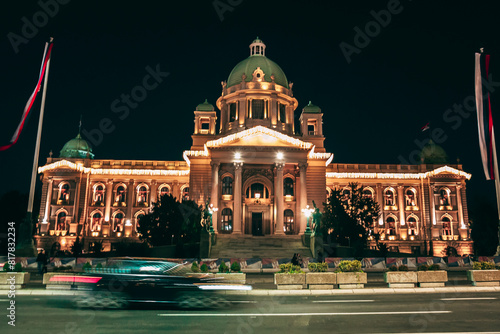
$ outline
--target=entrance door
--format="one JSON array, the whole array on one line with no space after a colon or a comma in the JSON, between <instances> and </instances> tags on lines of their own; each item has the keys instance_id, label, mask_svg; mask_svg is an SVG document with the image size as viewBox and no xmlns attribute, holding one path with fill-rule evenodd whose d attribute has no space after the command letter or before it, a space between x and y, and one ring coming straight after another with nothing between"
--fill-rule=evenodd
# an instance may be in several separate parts
<instances>
[{"instance_id":1,"label":"entrance door","mask_svg":"<svg viewBox=\"0 0 500 334\"><path fill-rule=\"evenodd\" d=\"M263 216L262 212L252 212L252 235L257 236L261 236L263 235L262 224L262 216Z\"/></svg>"}]
</instances>

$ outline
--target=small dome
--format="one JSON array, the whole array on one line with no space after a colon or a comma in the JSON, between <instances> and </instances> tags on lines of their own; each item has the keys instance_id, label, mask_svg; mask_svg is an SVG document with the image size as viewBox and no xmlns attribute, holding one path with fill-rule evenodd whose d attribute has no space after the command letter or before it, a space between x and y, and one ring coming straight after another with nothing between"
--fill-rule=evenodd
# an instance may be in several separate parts
<instances>
[{"instance_id":1,"label":"small dome","mask_svg":"<svg viewBox=\"0 0 500 334\"><path fill-rule=\"evenodd\" d=\"M431 139L423 148L420 154L421 163L426 164L444 164L448 163L448 158L446 153L444 149L440 146L435 144Z\"/></svg>"},{"instance_id":2,"label":"small dome","mask_svg":"<svg viewBox=\"0 0 500 334\"><path fill-rule=\"evenodd\" d=\"M309 104L303 108L303 113L321 113L321 108L320 108L317 106L312 104L310 100L309 103Z\"/></svg>"},{"instance_id":3,"label":"small dome","mask_svg":"<svg viewBox=\"0 0 500 334\"><path fill-rule=\"evenodd\" d=\"M205 99L205 101L197 106L196 109L196 111L214 111L214 106L207 101L207 99Z\"/></svg>"},{"instance_id":4,"label":"small dome","mask_svg":"<svg viewBox=\"0 0 500 334\"><path fill-rule=\"evenodd\" d=\"M286 88L289 88L288 82L285 74L281 68L274 62L265 56L264 49L265 51L265 44L258 38L250 45L251 51L251 55L246 59L237 64L233 69L230 74L227 81L227 88L239 84L242 80L242 76L245 75L245 81L248 82L252 81L254 71L259 67L264 73L264 81L268 82L272 82L271 76L274 75L274 82Z\"/></svg>"},{"instance_id":5,"label":"small dome","mask_svg":"<svg viewBox=\"0 0 500 334\"><path fill-rule=\"evenodd\" d=\"M65 144L60 152L59 158L83 158L83 159L87 158L94 159L94 154L92 153L92 149L86 140L83 139L79 133L76 138L72 139Z\"/></svg>"}]
</instances>

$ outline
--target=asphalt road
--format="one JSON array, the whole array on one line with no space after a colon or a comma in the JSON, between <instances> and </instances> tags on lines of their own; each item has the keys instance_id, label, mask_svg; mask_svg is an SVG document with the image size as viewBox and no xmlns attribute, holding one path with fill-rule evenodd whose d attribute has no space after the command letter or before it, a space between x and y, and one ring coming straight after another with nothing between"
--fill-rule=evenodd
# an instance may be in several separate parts
<instances>
[{"instance_id":1,"label":"asphalt road","mask_svg":"<svg viewBox=\"0 0 500 334\"><path fill-rule=\"evenodd\" d=\"M233 296L233 303L228 307L220 309L182 310L166 306L150 305L139 305L123 310L105 310L79 309L72 307L70 297L16 296L16 327L8 326L7 309L9 301L6 296L0 296L0 333L49 333L53 334L66 333L147 333L164 332L173 333L278 333L282 334L297 333L485 333L500 332L500 293L449 293L447 294L348 295L336 296L293 297L271 296L264 297L248 296Z\"/></svg>"}]
</instances>

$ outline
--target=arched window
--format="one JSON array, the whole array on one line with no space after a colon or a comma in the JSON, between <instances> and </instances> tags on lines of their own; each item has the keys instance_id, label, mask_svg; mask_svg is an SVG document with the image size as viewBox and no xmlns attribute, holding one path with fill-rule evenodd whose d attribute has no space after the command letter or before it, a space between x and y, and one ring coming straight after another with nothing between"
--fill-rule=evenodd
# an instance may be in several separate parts
<instances>
[{"instance_id":1,"label":"arched window","mask_svg":"<svg viewBox=\"0 0 500 334\"><path fill-rule=\"evenodd\" d=\"M168 185L164 184L158 188L158 201L162 196L170 194L170 189Z\"/></svg>"},{"instance_id":2,"label":"arched window","mask_svg":"<svg viewBox=\"0 0 500 334\"><path fill-rule=\"evenodd\" d=\"M113 217L113 231L116 232L123 232L124 220L125 217L123 213L121 212L117 212Z\"/></svg>"},{"instance_id":3,"label":"arched window","mask_svg":"<svg viewBox=\"0 0 500 334\"><path fill-rule=\"evenodd\" d=\"M90 226L90 230L93 232L97 232L101 231L102 220L103 218L101 212L94 212L91 217Z\"/></svg>"},{"instance_id":4,"label":"arched window","mask_svg":"<svg viewBox=\"0 0 500 334\"><path fill-rule=\"evenodd\" d=\"M385 206L395 206L395 193L393 189L391 188L387 188L384 193L385 201Z\"/></svg>"},{"instance_id":5,"label":"arched window","mask_svg":"<svg viewBox=\"0 0 500 334\"><path fill-rule=\"evenodd\" d=\"M408 188L405 193L406 206L416 206L417 204L416 197L416 193L415 189L411 188Z\"/></svg>"},{"instance_id":6,"label":"arched window","mask_svg":"<svg viewBox=\"0 0 500 334\"><path fill-rule=\"evenodd\" d=\"M222 179L222 195L232 195L233 193L233 179L229 176L227 176Z\"/></svg>"},{"instance_id":7,"label":"arched window","mask_svg":"<svg viewBox=\"0 0 500 334\"><path fill-rule=\"evenodd\" d=\"M414 236L418 234L417 231L417 221L415 217L411 216L409 216L407 220L408 228L408 233L411 237L412 235Z\"/></svg>"},{"instance_id":8,"label":"arched window","mask_svg":"<svg viewBox=\"0 0 500 334\"><path fill-rule=\"evenodd\" d=\"M292 210L288 209L287 208L284 212L284 230L285 234L294 234L294 214Z\"/></svg>"},{"instance_id":9,"label":"arched window","mask_svg":"<svg viewBox=\"0 0 500 334\"><path fill-rule=\"evenodd\" d=\"M441 206L450 206L450 190L447 188L441 188L439 194L439 201Z\"/></svg>"},{"instance_id":10,"label":"arched window","mask_svg":"<svg viewBox=\"0 0 500 334\"><path fill-rule=\"evenodd\" d=\"M351 192L350 188L347 188L347 187L342 190L342 193L344 200L350 200L351 196Z\"/></svg>"},{"instance_id":11,"label":"arched window","mask_svg":"<svg viewBox=\"0 0 500 334\"><path fill-rule=\"evenodd\" d=\"M265 101L261 99L255 99L251 101L251 106L252 118L255 119L264 119L265 115Z\"/></svg>"},{"instance_id":12,"label":"arched window","mask_svg":"<svg viewBox=\"0 0 500 334\"><path fill-rule=\"evenodd\" d=\"M254 198L256 199L269 198L269 192L267 188L261 183L256 182L258 183L254 183L249 187L247 189L246 194L246 198Z\"/></svg>"},{"instance_id":13,"label":"arched window","mask_svg":"<svg viewBox=\"0 0 500 334\"><path fill-rule=\"evenodd\" d=\"M182 189L182 200L185 201L189 200L189 186L188 188L187 186Z\"/></svg>"},{"instance_id":14,"label":"arched window","mask_svg":"<svg viewBox=\"0 0 500 334\"><path fill-rule=\"evenodd\" d=\"M70 193L70 187L68 183L66 182L59 184L59 191L58 200L58 204L67 204L69 203Z\"/></svg>"},{"instance_id":15,"label":"arched window","mask_svg":"<svg viewBox=\"0 0 500 334\"><path fill-rule=\"evenodd\" d=\"M140 225L140 219L145 215L143 211L140 211L136 213L135 218L135 231L137 234L138 228Z\"/></svg>"},{"instance_id":16,"label":"arched window","mask_svg":"<svg viewBox=\"0 0 500 334\"><path fill-rule=\"evenodd\" d=\"M394 217L390 216L386 218L386 234L389 235L396 235L396 229L395 231L396 223Z\"/></svg>"},{"instance_id":17,"label":"arched window","mask_svg":"<svg viewBox=\"0 0 500 334\"><path fill-rule=\"evenodd\" d=\"M148 189L146 185L139 185L137 191L137 197L136 202L137 200L137 205L146 206L148 205Z\"/></svg>"},{"instance_id":18,"label":"arched window","mask_svg":"<svg viewBox=\"0 0 500 334\"><path fill-rule=\"evenodd\" d=\"M221 213L221 232L224 233L230 233L232 232L233 224L232 222L233 218L233 213L231 209L229 208L224 208Z\"/></svg>"},{"instance_id":19,"label":"arched window","mask_svg":"<svg viewBox=\"0 0 500 334\"><path fill-rule=\"evenodd\" d=\"M104 200L105 188L103 184L96 184L95 186L94 184L93 197L93 205L97 206L101 206L104 205Z\"/></svg>"},{"instance_id":20,"label":"arched window","mask_svg":"<svg viewBox=\"0 0 500 334\"><path fill-rule=\"evenodd\" d=\"M126 206L126 187L123 185L119 185L116 187L115 194L115 204L121 206Z\"/></svg>"},{"instance_id":21,"label":"arched window","mask_svg":"<svg viewBox=\"0 0 500 334\"><path fill-rule=\"evenodd\" d=\"M292 178L286 177L283 182L284 186L284 195L287 196L294 196L294 182Z\"/></svg>"},{"instance_id":22,"label":"arched window","mask_svg":"<svg viewBox=\"0 0 500 334\"><path fill-rule=\"evenodd\" d=\"M279 121L283 123L286 123L286 105L279 103Z\"/></svg>"},{"instance_id":23,"label":"arched window","mask_svg":"<svg viewBox=\"0 0 500 334\"><path fill-rule=\"evenodd\" d=\"M448 216L444 216L440 219L442 220L443 231L443 235L451 235L451 221L449 217Z\"/></svg>"},{"instance_id":24,"label":"arched window","mask_svg":"<svg viewBox=\"0 0 500 334\"><path fill-rule=\"evenodd\" d=\"M61 211L57 214L56 223L56 230L63 231L67 230L66 221L67 214L65 211Z\"/></svg>"},{"instance_id":25,"label":"arched window","mask_svg":"<svg viewBox=\"0 0 500 334\"><path fill-rule=\"evenodd\" d=\"M363 191L363 198L365 198L369 199L373 198L373 193L371 189L372 188L364 188Z\"/></svg>"}]
</instances>

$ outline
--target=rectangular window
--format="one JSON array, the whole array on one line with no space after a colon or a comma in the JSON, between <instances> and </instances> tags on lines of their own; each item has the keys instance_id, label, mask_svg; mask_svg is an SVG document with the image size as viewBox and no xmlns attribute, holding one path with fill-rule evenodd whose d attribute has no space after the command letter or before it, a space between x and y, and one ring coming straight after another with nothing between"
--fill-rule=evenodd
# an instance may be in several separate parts
<instances>
[{"instance_id":1,"label":"rectangular window","mask_svg":"<svg viewBox=\"0 0 500 334\"><path fill-rule=\"evenodd\" d=\"M286 123L286 105L280 104L279 105L279 121L283 123Z\"/></svg>"},{"instance_id":2,"label":"rectangular window","mask_svg":"<svg viewBox=\"0 0 500 334\"><path fill-rule=\"evenodd\" d=\"M237 105L236 103L231 103L229 106L229 122L233 122L236 121Z\"/></svg>"},{"instance_id":3,"label":"rectangular window","mask_svg":"<svg viewBox=\"0 0 500 334\"><path fill-rule=\"evenodd\" d=\"M316 135L316 121L314 120L308 120L308 126L307 124L308 130L308 135Z\"/></svg>"},{"instance_id":4,"label":"rectangular window","mask_svg":"<svg viewBox=\"0 0 500 334\"><path fill-rule=\"evenodd\" d=\"M257 100L252 100L252 118L255 119L264 119L264 100L259 100L261 99Z\"/></svg>"}]
</instances>

